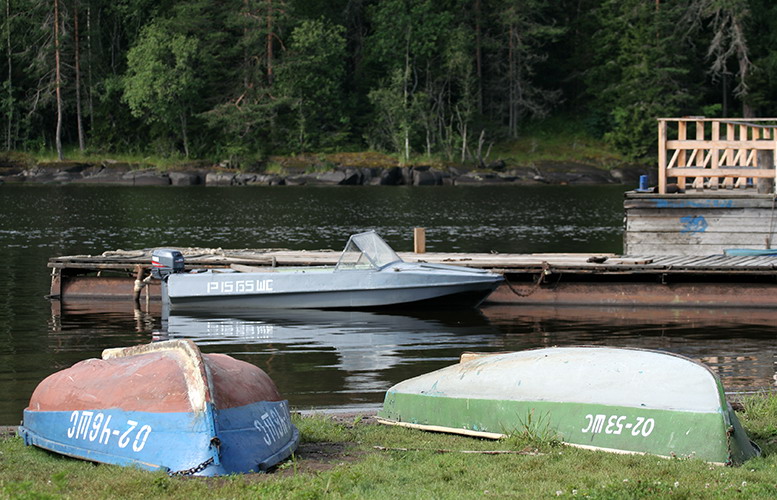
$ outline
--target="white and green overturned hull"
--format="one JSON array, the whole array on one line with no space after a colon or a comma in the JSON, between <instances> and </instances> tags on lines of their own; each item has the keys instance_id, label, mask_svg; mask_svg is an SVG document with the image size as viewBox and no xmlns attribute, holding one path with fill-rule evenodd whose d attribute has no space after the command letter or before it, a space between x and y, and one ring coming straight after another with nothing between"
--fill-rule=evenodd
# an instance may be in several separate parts
<instances>
[{"instance_id":1,"label":"white and green overturned hull","mask_svg":"<svg viewBox=\"0 0 777 500\"><path fill-rule=\"evenodd\" d=\"M704 365L678 355L646 350L597 347L568 347L543 349L483 356L399 383L387 391L383 408L377 416L384 423L440 431L494 438L525 431L554 436L566 444L623 453L645 453L668 457L694 457L713 463L736 464L758 455L760 451L748 438L726 400L719 379Z\"/></svg>"}]
</instances>

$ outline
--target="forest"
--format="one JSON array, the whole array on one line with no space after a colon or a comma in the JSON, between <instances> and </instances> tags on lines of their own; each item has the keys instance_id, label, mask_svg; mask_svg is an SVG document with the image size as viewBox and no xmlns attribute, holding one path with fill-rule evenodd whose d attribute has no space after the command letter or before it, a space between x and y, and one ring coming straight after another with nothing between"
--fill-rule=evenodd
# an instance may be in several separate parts
<instances>
[{"instance_id":1,"label":"forest","mask_svg":"<svg viewBox=\"0 0 777 500\"><path fill-rule=\"evenodd\" d=\"M489 146L519 138L529 126L544 120L558 120L604 141L629 159L647 158L654 154L656 118L680 116L735 117L771 117L777 98L777 3L772 0L118 0L5 0L0 18L2 54L0 58L0 140L5 151L55 152L60 159L69 151L226 160L239 165L255 163L272 154L371 150L391 153L404 162L420 156L460 162L481 160Z\"/></svg>"}]
</instances>

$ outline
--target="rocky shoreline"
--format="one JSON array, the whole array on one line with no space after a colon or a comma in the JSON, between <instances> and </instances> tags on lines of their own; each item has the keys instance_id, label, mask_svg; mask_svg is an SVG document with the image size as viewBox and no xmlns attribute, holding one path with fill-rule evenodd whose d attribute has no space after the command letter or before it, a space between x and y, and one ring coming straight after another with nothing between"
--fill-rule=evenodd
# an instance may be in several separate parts
<instances>
[{"instance_id":1,"label":"rocky shoreline","mask_svg":"<svg viewBox=\"0 0 777 500\"><path fill-rule=\"evenodd\" d=\"M529 166L510 166L501 161L493 163L486 168L470 168L458 166L400 166L396 165L366 166L337 164L297 166L283 166L274 172L246 172L221 166L207 166L197 165L161 170L149 166L108 161L97 163L65 162L38 163L32 166L0 165L0 183L89 184L135 186L245 186L256 185L279 186L310 185L362 185L423 186L432 185L569 184L613 184L636 185L641 175L655 176L655 169L644 165L624 165L608 169L600 168L585 163L561 162L542 162Z\"/></svg>"}]
</instances>

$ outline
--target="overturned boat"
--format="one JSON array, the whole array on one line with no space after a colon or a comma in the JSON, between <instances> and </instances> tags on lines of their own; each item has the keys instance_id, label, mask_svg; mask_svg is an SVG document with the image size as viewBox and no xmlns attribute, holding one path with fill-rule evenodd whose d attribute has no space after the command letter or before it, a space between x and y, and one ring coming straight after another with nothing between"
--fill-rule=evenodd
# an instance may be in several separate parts
<instances>
[{"instance_id":1,"label":"overturned boat","mask_svg":"<svg viewBox=\"0 0 777 500\"><path fill-rule=\"evenodd\" d=\"M265 471L291 455L299 442L299 433L291 422L288 402L282 399L271 379L258 367L223 354L202 354L193 342L186 340L174 340L126 348L104 350L102 359L88 359L50 376L39 384L32 396L19 431L26 444L81 459L153 470L163 469L172 475L197 475L208 476Z\"/></svg>"},{"instance_id":2,"label":"overturned boat","mask_svg":"<svg viewBox=\"0 0 777 500\"><path fill-rule=\"evenodd\" d=\"M162 298L164 306L173 311L238 311L256 308L311 308L318 309L379 308L397 306L408 306L475 307L503 281L502 276L488 271L457 266L405 262L373 230L351 236L336 266L252 268L245 266L228 269L213 269L202 272L185 272L183 256L175 250L161 249L154 252L152 259L154 274L162 280Z\"/></svg>"},{"instance_id":3,"label":"overturned boat","mask_svg":"<svg viewBox=\"0 0 777 500\"><path fill-rule=\"evenodd\" d=\"M493 438L524 432L556 438L569 445L621 453L643 453L669 457L693 457L719 464L737 464L760 454L759 448L749 440L725 397L720 380L708 367L685 357L668 353L640 349L597 347L560 347L487 355L464 356L461 363L398 383L387 391L379 419L383 423L429 430Z\"/></svg>"}]
</instances>

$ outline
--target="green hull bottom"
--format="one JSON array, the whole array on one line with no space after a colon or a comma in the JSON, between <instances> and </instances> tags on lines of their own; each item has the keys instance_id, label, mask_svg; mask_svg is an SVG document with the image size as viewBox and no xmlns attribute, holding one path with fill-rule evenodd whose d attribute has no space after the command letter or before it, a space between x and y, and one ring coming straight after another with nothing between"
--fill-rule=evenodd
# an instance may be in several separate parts
<instances>
[{"instance_id":1,"label":"green hull bottom","mask_svg":"<svg viewBox=\"0 0 777 500\"><path fill-rule=\"evenodd\" d=\"M709 413L567 402L534 402L446 397L399 393L389 391L378 417L385 423L411 426L423 429L489 437L495 437L526 432L546 438L556 438L567 444L619 452L652 454L666 457L697 458L718 464L738 464L759 454L758 448L750 442L732 410Z\"/></svg>"}]
</instances>

